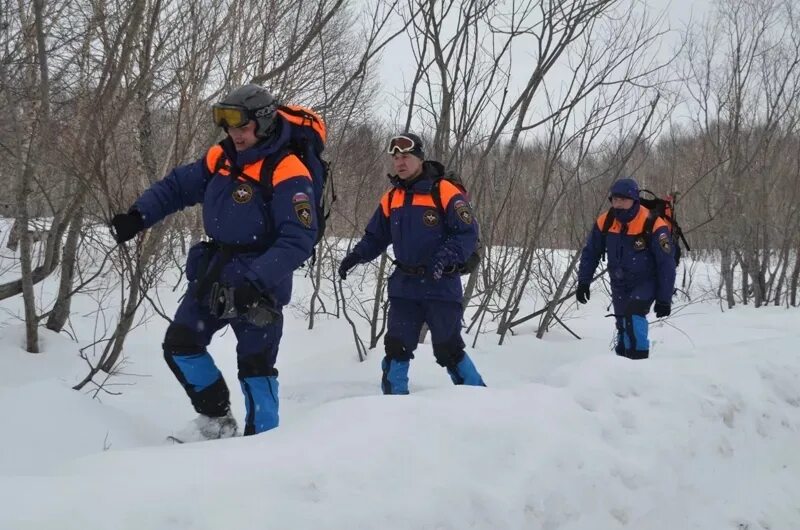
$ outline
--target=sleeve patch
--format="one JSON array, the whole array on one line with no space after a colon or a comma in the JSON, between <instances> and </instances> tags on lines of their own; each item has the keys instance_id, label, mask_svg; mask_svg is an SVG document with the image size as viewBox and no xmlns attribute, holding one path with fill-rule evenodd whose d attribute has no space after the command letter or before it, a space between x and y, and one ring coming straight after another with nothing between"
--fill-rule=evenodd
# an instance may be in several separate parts
<instances>
[{"instance_id":1,"label":"sleeve patch","mask_svg":"<svg viewBox=\"0 0 800 530\"><path fill-rule=\"evenodd\" d=\"M313 219L313 215L309 196L305 193L299 192L293 196L292 201L295 212L298 219L305 228L309 229L312 227Z\"/></svg>"},{"instance_id":2,"label":"sleeve patch","mask_svg":"<svg viewBox=\"0 0 800 530\"><path fill-rule=\"evenodd\" d=\"M463 223L468 225L472 224L473 216L469 204L464 201L459 199L454 204L455 211L458 217Z\"/></svg>"},{"instance_id":3,"label":"sleeve patch","mask_svg":"<svg viewBox=\"0 0 800 530\"><path fill-rule=\"evenodd\" d=\"M659 237L659 244L661 248L665 253L670 254L671 252L671 245L668 234L662 233Z\"/></svg>"}]
</instances>

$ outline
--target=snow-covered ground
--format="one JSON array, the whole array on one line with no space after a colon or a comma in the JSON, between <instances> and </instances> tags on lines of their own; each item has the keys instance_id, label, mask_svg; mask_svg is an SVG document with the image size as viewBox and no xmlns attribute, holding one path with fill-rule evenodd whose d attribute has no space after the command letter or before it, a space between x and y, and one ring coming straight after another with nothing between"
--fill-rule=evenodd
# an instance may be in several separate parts
<instances>
[{"instance_id":1,"label":"snow-covered ground","mask_svg":"<svg viewBox=\"0 0 800 530\"><path fill-rule=\"evenodd\" d=\"M800 312L781 308L721 310L717 304L692 304L652 329L652 359L641 363L618 358L609 349L613 326L599 288L567 324L584 338L580 342L559 328L537 341L529 326L497 347L497 335L483 334L471 353L489 388L454 387L433 360L429 344L420 346L411 371L411 396L380 396L379 384L380 351L373 350L365 363L357 362L350 329L345 321L320 320L312 332L295 312L288 313L278 366L281 374L281 427L259 436L185 445L169 445L164 438L194 416L187 399L163 362L160 343L167 323L156 317L134 331L126 343L126 373L111 380L113 395L78 392L70 389L88 370L77 351L92 340L95 317L89 297L77 301L71 330L79 340L42 330L43 354L25 354L20 298L0 302L0 406L3 449L0 453L0 529L154 529L418 529L677 530L798 530L800 519ZM230 331L217 337L210 348L231 387L235 413L241 420L244 409L236 382L235 339ZM167 311L173 311L181 292L166 287L158 293ZM36 291L55 290L55 278ZM298 274L299 295L309 287Z\"/></svg>"}]
</instances>

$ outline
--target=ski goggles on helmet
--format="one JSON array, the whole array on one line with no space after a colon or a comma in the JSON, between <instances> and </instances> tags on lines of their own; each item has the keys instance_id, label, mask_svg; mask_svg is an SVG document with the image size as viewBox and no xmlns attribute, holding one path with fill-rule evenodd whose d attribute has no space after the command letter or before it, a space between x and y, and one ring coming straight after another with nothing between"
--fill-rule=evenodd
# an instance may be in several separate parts
<instances>
[{"instance_id":1,"label":"ski goggles on helmet","mask_svg":"<svg viewBox=\"0 0 800 530\"><path fill-rule=\"evenodd\" d=\"M396 154L412 153L417 147L416 143L413 139L402 135L391 138L386 152L393 155Z\"/></svg>"},{"instance_id":2,"label":"ski goggles on helmet","mask_svg":"<svg viewBox=\"0 0 800 530\"><path fill-rule=\"evenodd\" d=\"M216 104L212 106L212 113L214 122L217 126L225 128L238 128L247 124L251 119L250 115L248 110L239 106L220 104Z\"/></svg>"}]
</instances>

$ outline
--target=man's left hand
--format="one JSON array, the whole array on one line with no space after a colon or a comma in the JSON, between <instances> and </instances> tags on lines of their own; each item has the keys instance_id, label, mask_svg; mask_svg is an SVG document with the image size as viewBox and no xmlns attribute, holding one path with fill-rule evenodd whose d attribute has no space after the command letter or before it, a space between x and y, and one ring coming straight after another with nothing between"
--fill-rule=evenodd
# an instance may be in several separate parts
<instances>
[{"instance_id":1,"label":"man's left hand","mask_svg":"<svg viewBox=\"0 0 800 530\"><path fill-rule=\"evenodd\" d=\"M655 314L657 318L661 318L670 316L671 312L671 303L667 302L657 301L654 307Z\"/></svg>"}]
</instances>

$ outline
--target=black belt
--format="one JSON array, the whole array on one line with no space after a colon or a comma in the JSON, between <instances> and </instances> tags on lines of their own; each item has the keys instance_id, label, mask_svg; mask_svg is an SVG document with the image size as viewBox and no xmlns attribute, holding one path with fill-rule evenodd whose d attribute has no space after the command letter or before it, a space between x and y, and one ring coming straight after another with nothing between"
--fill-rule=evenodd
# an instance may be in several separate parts
<instances>
[{"instance_id":1,"label":"black belt","mask_svg":"<svg viewBox=\"0 0 800 530\"><path fill-rule=\"evenodd\" d=\"M201 243L206 249L203 259L203 263L198 267L198 283L196 293L197 300L201 300L208 293L214 283L219 282L219 277L224 267L236 254L257 253L262 253L269 249L271 245L262 243L258 244L228 244L213 240ZM209 265L213 259L218 254L218 258L209 269Z\"/></svg>"},{"instance_id":2,"label":"black belt","mask_svg":"<svg viewBox=\"0 0 800 530\"><path fill-rule=\"evenodd\" d=\"M399 270L405 274L418 277L424 277L427 272L427 267L423 265L413 266L406 265L394 259L393 263ZM442 275L452 275L458 273L458 267L452 265L445 268Z\"/></svg>"}]
</instances>

